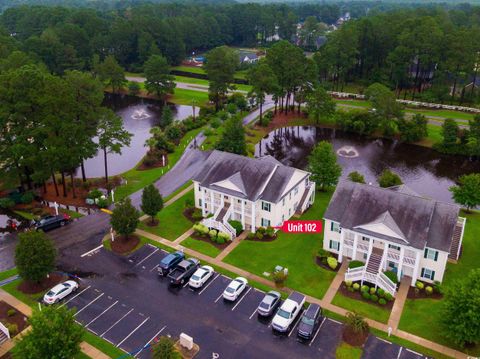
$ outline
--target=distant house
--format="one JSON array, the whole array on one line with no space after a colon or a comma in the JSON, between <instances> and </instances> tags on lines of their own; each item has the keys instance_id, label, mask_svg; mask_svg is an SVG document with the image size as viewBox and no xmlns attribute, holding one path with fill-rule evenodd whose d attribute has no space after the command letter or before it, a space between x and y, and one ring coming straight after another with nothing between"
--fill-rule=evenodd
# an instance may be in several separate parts
<instances>
[{"instance_id":1,"label":"distant house","mask_svg":"<svg viewBox=\"0 0 480 359\"><path fill-rule=\"evenodd\" d=\"M281 226L283 222L297 213L303 213L314 201L315 183L310 180L310 173L302 170L283 165L271 156L252 158L215 150L211 152L201 168L193 178L195 198L195 206L202 210L202 215L206 218L201 222L208 227L216 229L229 234L232 239L237 235L235 229L229 224L229 220L236 220L241 222L244 229L255 232L258 227Z\"/></svg>"},{"instance_id":2,"label":"distant house","mask_svg":"<svg viewBox=\"0 0 480 359\"><path fill-rule=\"evenodd\" d=\"M321 36L317 36L315 40L315 45L317 49L318 49L325 45L327 41L327 37L324 35L319 35Z\"/></svg>"},{"instance_id":3,"label":"distant house","mask_svg":"<svg viewBox=\"0 0 480 359\"><path fill-rule=\"evenodd\" d=\"M239 53L239 58L240 64L252 64L258 62L259 58L255 53L244 52L242 53L243 52Z\"/></svg>"},{"instance_id":4,"label":"distant house","mask_svg":"<svg viewBox=\"0 0 480 359\"><path fill-rule=\"evenodd\" d=\"M398 186L385 189L379 187L344 181L338 185L324 216L325 226L323 248L338 255L338 261L342 262L346 259L364 261L364 266L347 270L345 280L369 282L395 296L397 286L383 273L388 270L396 273L398 280L405 276L410 278L413 287L418 279L427 282L442 281L448 260L458 260L465 226L465 218L459 217L459 206L440 202L420 196L406 186Z\"/></svg>"}]
</instances>

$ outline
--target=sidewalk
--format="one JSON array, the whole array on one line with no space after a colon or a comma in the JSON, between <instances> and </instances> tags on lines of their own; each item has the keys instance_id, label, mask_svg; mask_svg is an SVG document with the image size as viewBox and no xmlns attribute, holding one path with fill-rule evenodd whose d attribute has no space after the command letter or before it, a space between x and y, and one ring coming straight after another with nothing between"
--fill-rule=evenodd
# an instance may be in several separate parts
<instances>
[{"instance_id":1,"label":"sidewalk","mask_svg":"<svg viewBox=\"0 0 480 359\"><path fill-rule=\"evenodd\" d=\"M16 309L24 314L29 317L32 315L32 308L19 300L7 292L0 288L0 301L4 301ZM83 341L80 345L82 352L92 358L99 359L110 359L110 357L88 343ZM9 340L0 345L0 358L14 347L15 343L15 339ZM17 337L24 335L31 327L29 326L20 333Z\"/></svg>"},{"instance_id":2,"label":"sidewalk","mask_svg":"<svg viewBox=\"0 0 480 359\"><path fill-rule=\"evenodd\" d=\"M245 230L242 234L234 239L231 244L220 253L215 259L221 261L239 245L241 241L245 239L249 233Z\"/></svg>"},{"instance_id":3,"label":"sidewalk","mask_svg":"<svg viewBox=\"0 0 480 359\"><path fill-rule=\"evenodd\" d=\"M396 331L398 328L400 320L403 310L407 296L410 285L411 277L403 277L400 284L400 287L396 296L395 300L388 322L388 326L392 328L393 331Z\"/></svg>"},{"instance_id":4,"label":"sidewalk","mask_svg":"<svg viewBox=\"0 0 480 359\"><path fill-rule=\"evenodd\" d=\"M347 270L348 265L348 261L344 260L340 268L323 298L323 301L327 303L331 303L338 290L344 279L346 270Z\"/></svg>"},{"instance_id":5,"label":"sidewalk","mask_svg":"<svg viewBox=\"0 0 480 359\"><path fill-rule=\"evenodd\" d=\"M276 288L275 283L267 279L251 273L242 269L221 261L218 256L213 258L188 248L184 248L184 252L201 260L205 261L253 281L263 284L272 288ZM464 359L468 359L467 355L459 351L397 329L393 329L392 334L398 337L417 344L453 358ZM330 302L335 294L334 288L338 289L341 283L342 276L340 276L340 272L347 270L343 263L339 272L333 281L323 300L321 299L306 295L307 302L315 303L330 311L340 315L345 316L348 311L346 309L333 305ZM173 248L177 250L179 246L170 241L147 232L137 229L136 233ZM371 327L380 330L384 332L388 332L388 325L366 318L366 320ZM294 291L287 287L279 288L288 293Z\"/></svg>"}]
</instances>

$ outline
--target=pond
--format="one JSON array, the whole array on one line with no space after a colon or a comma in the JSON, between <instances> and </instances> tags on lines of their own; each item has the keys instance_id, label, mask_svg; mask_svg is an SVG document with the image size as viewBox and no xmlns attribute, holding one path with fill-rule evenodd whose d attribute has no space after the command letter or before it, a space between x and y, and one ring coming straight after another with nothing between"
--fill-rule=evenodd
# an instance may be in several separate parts
<instances>
[{"instance_id":1,"label":"pond","mask_svg":"<svg viewBox=\"0 0 480 359\"><path fill-rule=\"evenodd\" d=\"M445 202L453 202L451 195L448 188L453 185L459 176L475 172L480 172L480 162L471 160L465 157L445 155L428 148L384 139L371 139L354 134L333 129L305 126L297 126L274 130L257 144L255 156L271 155L284 164L303 169L307 166L307 158L315 144L323 140L331 142L337 155L338 162L342 167L342 178L346 178L350 172L357 171L364 175L366 182L376 184L376 179L383 170L387 168L399 174L405 184L421 195Z\"/></svg>"},{"instance_id":2,"label":"pond","mask_svg":"<svg viewBox=\"0 0 480 359\"><path fill-rule=\"evenodd\" d=\"M123 119L124 126L126 130L133 134L130 146L122 148L122 154L108 153L108 167L109 175L118 175L134 167L142 158L146 153L145 141L151 136L149 131L153 127L157 125L162 113L162 103L156 100L139 98L134 96L105 94L104 106L105 105L115 111L115 113ZM104 162L103 153L99 152L96 156L85 161L85 168L87 177L100 177L104 176ZM192 107L182 105L168 104L172 110L176 120L180 121L192 115ZM76 177L81 177L81 172L77 169Z\"/></svg>"}]
</instances>

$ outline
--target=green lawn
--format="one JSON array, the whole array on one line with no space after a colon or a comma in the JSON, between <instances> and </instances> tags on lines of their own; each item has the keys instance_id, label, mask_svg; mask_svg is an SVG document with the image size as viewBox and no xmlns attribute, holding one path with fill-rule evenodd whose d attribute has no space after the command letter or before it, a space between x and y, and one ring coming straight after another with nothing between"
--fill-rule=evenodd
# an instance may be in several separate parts
<instances>
[{"instance_id":1,"label":"green lawn","mask_svg":"<svg viewBox=\"0 0 480 359\"><path fill-rule=\"evenodd\" d=\"M188 72L198 74L206 74L205 70L201 67L182 66L176 66L171 69L173 70Z\"/></svg>"},{"instance_id":2,"label":"green lawn","mask_svg":"<svg viewBox=\"0 0 480 359\"><path fill-rule=\"evenodd\" d=\"M371 106L372 105L368 102L363 100L347 100L341 99L343 100L338 99L334 99L334 101L338 104L352 106L367 108L370 108Z\"/></svg>"},{"instance_id":3,"label":"green lawn","mask_svg":"<svg viewBox=\"0 0 480 359\"><path fill-rule=\"evenodd\" d=\"M181 242L181 246L183 246L199 252L206 255L211 257L214 258L222 252L212 244L210 244L206 242L194 239L190 237L185 240Z\"/></svg>"},{"instance_id":4,"label":"green lawn","mask_svg":"<svg viewBox=\"0 0 480 359\"><path fill-rule=\"evenodd\" d=\"M204 91L198 91L185 89L175 88L173 96L170 97L169 100L171 102L182 105L192 105L192 100L196 100L196 106L202 106L207 104L209 100L208 99L208 93Z\"/></svg>"},{"instance_id":5,"label":"green lawn","mask_svg":"<svg viewBox=\"0 0 480 359\"><path fill-rule=\"evenodd\" d=\"M18 274L18 272L16 268L14 268L1 272L0 273L0 281L2 281Z\"/></svg>"},{"instance_id":6,"label":"green lawn","mask_svg":"<svg viewBox=\"0 0 480 359\"><path fill-rule=\"evenodd\" d=\"M361 315L369 318L383 323L387 323L390 315L390 310L381 307L372 303L369 303L365 301L349 298L338 292L331 303L338 306L351 311L355 311Z\"/></svg>"},{"instance_id":7,"label":"green lawn","mask_svg":"<svg viewBox=\"0 0 480 359\"><path fill-rule=\"evenodd\" d=\"M404 330L425 338L451 347L456 347L450 340L442 335L442 330L432 330L432 328L440 328L440 322L442 314L442 300L424 299L418 299L414 300L408 299L404 308L399 327ZM462 256L457 264L448 263L445 275L443 281L443 286L445 289L451 286L455 281L463 278L471 270L479 267L480 247L477 240L480 236L480 211L469 214L461 213L461 216L467 217L467 221L463 241L463 252ZM469 354L476 356L480 356L480 345L477 345Z\"/></svg>"},{"instance_id":8,"label":"green lawn","mask_svg":"<svg viewBox=\"0 0 480 359\"><path fill-rule=\"evenodd\" d=\"M156 181L165 173L165 169L161 168L156 168L149 170L138 171L135 167L121 175L128 183L119 187L115 191L115 197L117 201L135 192ZM200 132L203 130L201 129L196 129L189 132L184 136L180 142L179 146L176 147L174 152L168 155L169 163L169 168L172 168L179 159L183 153L186 145Z\"/></svg>"},{"instance_id":9,"label":"green lawn","mask_svg":"<svg viewBox=\"0 0 480 359\"><path fill-rule=\"evenodd\" d=\"M337 359L360 359L363 351L361 348L355 347L352 346L344 342L343 342L337 347L335 355Z\"/></svg>"},{"instance_id":10,"label":"green lawn","mask_svg":"<svg viewBox=\"0 0 480 359\"><path fill-rule=\"evenodd\" d=\"M161 210L159 214L155 217L160 221L158 225L154 227L150 227L144 223L140 223L139 228L169 240L173 241L191 228L193 224L183 215L183 213L185 206L185 202L188 198L193 199L193 189L170 205Z\"/></svg>"},{"instance_id":11,"label":"green lawn","mask_svg":"<svg viewBox=\"0 0 480 359\"><path fill-rule=\"evenodd\" d=\"M447 118L457 119L464 120L472 120L475 116L475 114L463 112L462 111L446 110L419 109L413 108L407 108L406 111L413 113L419 113L428 116Z\"/></svg>"},{"instance_id":12,"label":"green lawn","mask_svg":"<svg viewBox=\"0 0 480 359\"><path fill-rule=\"evenodd\" d=\"M268 242L243 241L223 260L226 262L261 276L266 272L271 273L276 265L280 265L289 269L289 276L285 285L291 288L319 298L323 297L335 274L316 265L315 258L318 251L322 246L323 234L292 234L280 233L276 241ZM313 206L300 218L306 220L321 219L331 197L331 192L324 193L318 192Z\"/></svg>"},{"instance_id":13,"label":"green lawn","mask_svg":"<svg viewBox=\"0 0 480 359\"><path fill-rule=\"evenodd\" d=\"M185 83L199 85L208 87L209 85L209 81L205 79L201 79L189 77L181 76L175 76L175 81ZM235 86L237 90L249 92L252 88L250 85L243 84L231 84Z\"/></svg>"}]
</instances>

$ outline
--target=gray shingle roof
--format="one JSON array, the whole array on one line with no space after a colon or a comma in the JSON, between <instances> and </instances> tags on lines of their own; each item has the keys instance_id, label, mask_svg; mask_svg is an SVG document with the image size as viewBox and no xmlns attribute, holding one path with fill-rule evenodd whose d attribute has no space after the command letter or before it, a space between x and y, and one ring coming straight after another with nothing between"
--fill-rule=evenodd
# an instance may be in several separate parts
<instances>
[{"instance_id":1,"label":"gray shingle roof","mask_svg":"<svg viewBox=\"0 0 480 359\"><path fill-rule=\"evenodd\" d=\"M238 197L247 199L251 201L255 201L259 199L273 203L277 203L282 197L283 192L297 169L283 165L272 157L260 159L252 158L215 150L209 156L192 180L199 182L200 186ZM242 191L237 191L223 187L217 183L228 179ZM307 172L303 178L308 176Z\"/></svg>"},{"instance_id":2,"label":"gray shingle roof","mask_svg":"<svg viewBox=\"0 0 480 359\"><path fill-rule=\"evenodd\" d=\"M395 223L404 235L410 246L419 249L427 247L449 252L455 225L458 219L459 207L455 205L439 202L403 191L394 190L356 183L349 181L342 181L338 185L323 218L340 223L342 228L350 229L376 220L384 213L388 211ZM401 244L406 244L401 239L357 228L355 231Z\"/></svg>"}]
</instances>

